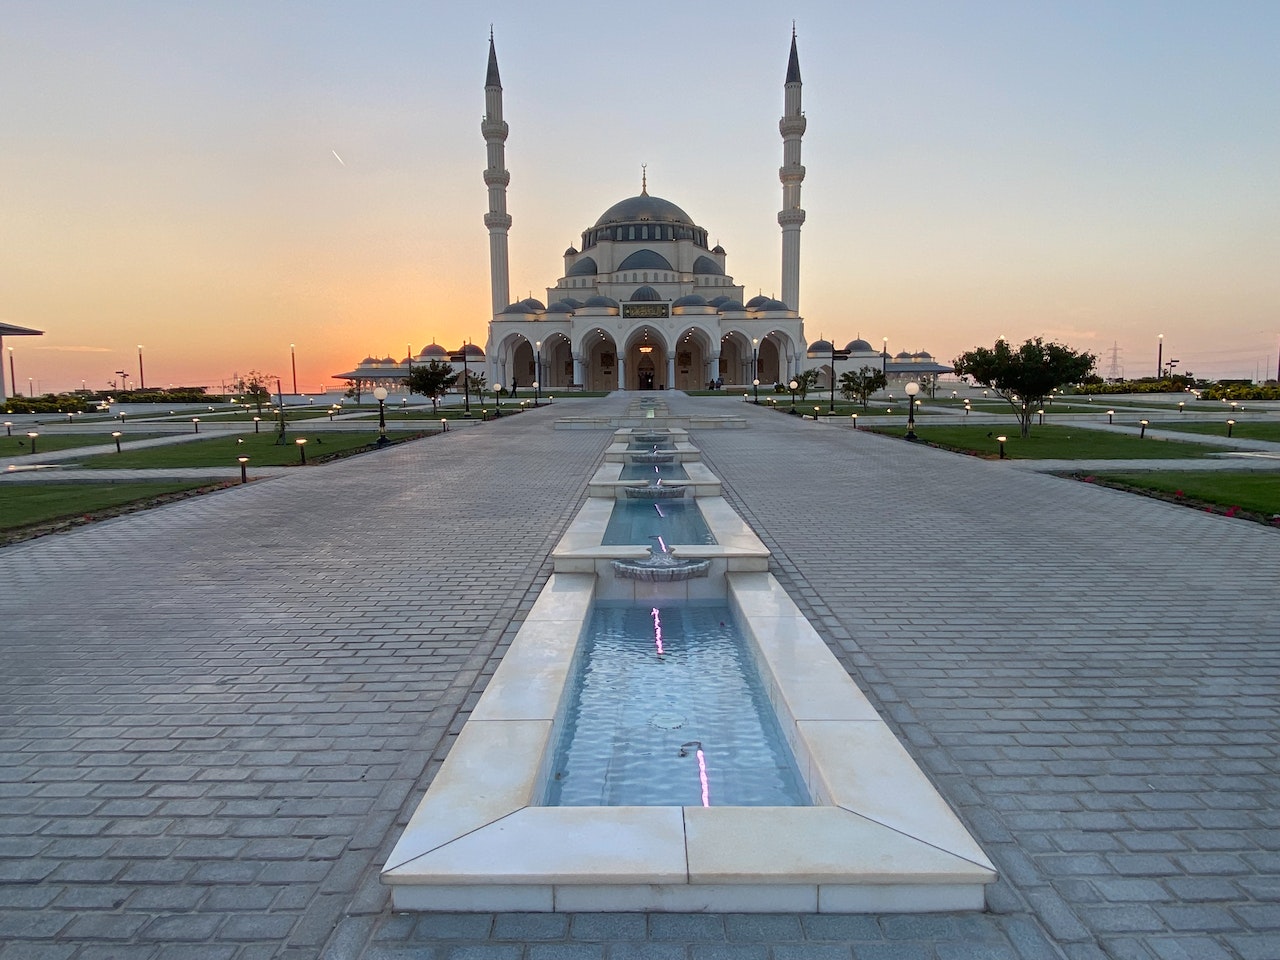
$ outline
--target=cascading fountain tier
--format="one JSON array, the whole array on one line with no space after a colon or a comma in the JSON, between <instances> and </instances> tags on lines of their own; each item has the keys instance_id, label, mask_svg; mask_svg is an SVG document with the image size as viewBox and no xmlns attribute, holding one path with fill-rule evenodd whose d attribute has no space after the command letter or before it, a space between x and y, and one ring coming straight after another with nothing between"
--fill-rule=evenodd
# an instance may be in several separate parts
<instances>
[{"instance_id":1,"label":"cascading fountain tier","mask_svg":"<svg viewBox=\"0 0 1280 960\"><path fill-rule=\"evenodd\" d=\"M667 548L661 537L651 537L656 542L649 547L649 557L638 560L625 559L611 561L616 576L626 579L654 582L672 582L707 576L710 565L710 559L677 559Z\"/></svg>"}]
</instances>

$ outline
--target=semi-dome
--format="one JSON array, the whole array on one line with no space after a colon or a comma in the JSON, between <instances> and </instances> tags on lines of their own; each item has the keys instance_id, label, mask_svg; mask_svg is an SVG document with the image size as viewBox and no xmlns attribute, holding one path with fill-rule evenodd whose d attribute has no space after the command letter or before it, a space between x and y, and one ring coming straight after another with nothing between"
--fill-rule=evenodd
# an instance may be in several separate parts
<instances>
[{"instance_id":1,"label":"semi-dome","mask_svg":"<svg viewBox=\"0 0 1280 960\"><path fill-rule=\"evenodd\" d=\"M654 288L648 285L644 285L636 289L631 295L629 299L631 302L642 301L660 301L664 299L660 293Z\"/></svg>"},{"instance_id":2,"label":"semi-dome","mask_svg":"<svg viewBox=\"0 0 1280 960\"><path fill-rule=\"evenodd\" d=\"M724 271L718 262L706 255L701 255L693 262L692 273L699 275L707 275L724 276Z\"/></svg>"},{"instance_id":3,"label":"semi-dome","mask_svg":"<svg viewBox=\"0 0 1280 960\"><path fill-rule=\"evenodd\" d=\"M820 339L809 344L806 352L811 357L823 355L829 357L834 348L833 343L824 339Z\"/></svg>"},{"instance_id":4,"label":"semi-dome","mask_svg":"<svg viewBox=\"0 0 1280 960\"><path fill-rule=\"evenodd\" d=\"M677 299L672 303L672 307L700 306L704 306L708 305L708 301L703 297L697 294L688 294Z\"/></svg>"},{"instance_id":5,"label":"semi-dome","mask_svg":"<svg viewBox=\"0 0 1280 960\"><path fill-rule=\"evenodd\" d=\"M851 341L846 345L845 350L851 353L860 353L875 352L873 348L868 341L859 338Z\"/></svg>"},{"instance_id":6,"label":"semi-dome","mask_svg":"<svg viewBox=\"0 0 1280 960\"><path fill-rule=\"evenodd\" d=\"M653 269L670 271L674 269L666 258L651 249L641 249L626 257L618 266L617 270Z\"/></svg>"},{"instance_id":7,"label":"semi-dome","mask_svg":"<svg viewBox=\"0 0 1280 960\"><path fill-rule=\"evenodd\" d=\"M694 225L688 214L675 204L661 198L642 193L641 195L629 198L616 203L605 211L595 223L596 228L616 223L642 221L660 221Z\"/></svg>"},{"instance_id":8,"label":"semi-dome","mask_svg":"<svg viewBox=\"0 0 1280 960\"><path fill-rule=\"evenodd\" d=\"M588 308L597 307L608 307L618 309L619 305L617 301L606 296L600 295L596 295L589 298L585 301L584 306Z\"/></svg>"},{"instance_id":9,"label":"semi-dome","mask_svg":"<svg viewBox=\"0 0 1280 960\"><path fill-rule=\"evenodd\" d=\"M585 256L575 262L568 270L566 276L572 277L583 276L594 276L598 271L597 263L592 256Z\"/></svg>"}]
</instances>

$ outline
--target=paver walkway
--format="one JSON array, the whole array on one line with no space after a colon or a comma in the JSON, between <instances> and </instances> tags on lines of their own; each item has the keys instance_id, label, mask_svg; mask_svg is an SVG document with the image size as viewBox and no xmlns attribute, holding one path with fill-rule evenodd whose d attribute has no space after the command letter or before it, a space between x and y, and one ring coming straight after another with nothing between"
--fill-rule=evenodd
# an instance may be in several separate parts
<instances>
[{"instance_id":1,"label":"paver walkway","mask_svg":"<svg viewBox=\"0 0 1280 960\"><path fill-rule=\"evenodd\" d=\"M987 915L847 917L704 915L393 915L376 871L547 574L546 555L573 514L609 432L551 430L552 411L537 412L0 550L0 958L426 958L430 960L899 960L1280 957L1280 591L1278 531L853 431L794 419L750 409L750 429L695 434L730 497L776 553L774 568L1004 871ZM742 414L741 402L671 398L671 409L722 404Z\"/></svg>"}]
</instances>

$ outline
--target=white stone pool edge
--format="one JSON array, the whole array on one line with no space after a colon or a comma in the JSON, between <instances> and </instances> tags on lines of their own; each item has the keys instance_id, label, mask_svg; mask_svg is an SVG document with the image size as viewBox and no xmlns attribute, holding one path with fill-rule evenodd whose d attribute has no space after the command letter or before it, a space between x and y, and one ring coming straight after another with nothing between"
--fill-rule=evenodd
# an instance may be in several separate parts
<instances>
[{"instance_id":1,"label":"white stone pool edge","mask_svg":"<svg viewBox=\"0 0 1280 960\"><path fill-rule=\"evenodd\" d=\"M995 880L997 871L774 578L764 571L726 572L728 601L755 656L770 698L814 802L814 807L548 807L538 805L572 661L596 596L596 575L585 573L552 574L382 871L397 909L468 911L558 911L909 912L984 908L984 885Z\"/></svg>"}]
</instances>

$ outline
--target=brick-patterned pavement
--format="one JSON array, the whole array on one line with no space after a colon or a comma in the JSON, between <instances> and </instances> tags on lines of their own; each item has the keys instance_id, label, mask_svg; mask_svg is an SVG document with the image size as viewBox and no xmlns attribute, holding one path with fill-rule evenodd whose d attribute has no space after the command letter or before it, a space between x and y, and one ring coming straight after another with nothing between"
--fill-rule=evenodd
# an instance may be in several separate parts
<instances>
[{"instance_id":1,"label":"brick-patterned pavement","mask_svg":"<svg viewBox=\"0 0 1280 960\"><path fill-rule=\"evenodd\" d=\"M988 914L849 917L705 915L393 915L376 871L547 574L546 555L573 514L609 436L606 431L552 431L552 408L0 550L0 958L425 958L433 960L901 960L1280 957L1280 837L1277 700L1280 689L1280 531L773 413L733 401L672 399L673 410L695 403L749 416L751 429L696 434L731 498L776 553L773 567L1003 870Z\"/></svg>"}]
</instances>

